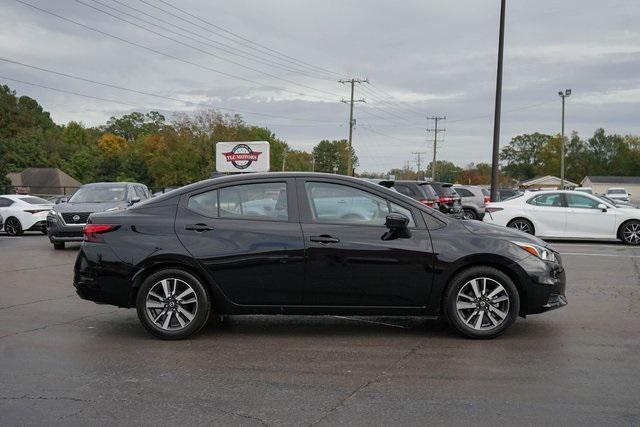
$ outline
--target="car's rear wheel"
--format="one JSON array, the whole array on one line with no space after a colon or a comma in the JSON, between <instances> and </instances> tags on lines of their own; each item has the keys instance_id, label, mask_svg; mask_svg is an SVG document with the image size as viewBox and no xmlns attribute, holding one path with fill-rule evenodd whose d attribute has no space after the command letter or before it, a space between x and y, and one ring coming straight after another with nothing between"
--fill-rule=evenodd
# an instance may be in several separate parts
<instances>
[{"instance_id":1,"label":"car's rear wheel","mask_svg":"<svg viewBox=\"0 0 640 427\"><path fill-rule=\"evenodd\" d=\"M535 234L535 230L533 224L529 220L522 218L517 218L507 223L507 227L513 228L524 232L528 234Z\"/></svg>"},{"instance_id":2,"label":"car's rear wheel","mask_svg":"<svg viewBox=\"0 0 640 427\"><path fill-rule=\"evenodd\" d=\"M623 226L620 230L620 237L625 244L634 245L640 245L640 221L629 221L623 225Z\"/></svg>"},{"instance_id":3,"label":"car's rear wheel","mask_svg":"<svg viewBox=\"0 0 640 427\"><path fill-rule=\"evenodd\" d=\"M471 268L460 273L452 279L445 293L444 302L444 311L448 322L454 330L464 336L477 339L484 339L493 338L501 334L514 323L519 312L520 304L519 294L512 280L504 273L494 268L481 266Z\"/></svg>"},{"instance_id":4,"label":"car's rear wheel","mask_svg":"<svg viewBox=\"0 0 640 427\"><path fill-rule=\"evenodd\" d=\"M198 278L186 271L178 269L165 269L152 274L144 280L138 292L136 302L138 317L145 328L155 336L162 339L170 340L185 339L200 330L208 320L210 313L210 300L204 286Z\"/></svg>"},{"instance_id":5,"label":"car's rear wheel","mask_svg":"<svg viewBox=\"0 0 640 427\"><path fill-rule=\"evenodd\" d=\"M473 220L479 219L476 213L473 209L464 208L463 211L462 215L464 219Z\"/></svg>"},{"instance_id":6,"label":"car's rear wheel","mask_svg":"<svg viewBox=\"0 0 640 427\"><path fill-rule=\"evenodd\" d=\"M23 230L20 222L17 218L13 217L8 217L4 224L4 229L6 233L10 236L20 236L23 234Z\"/></svg>"}]
</instances>

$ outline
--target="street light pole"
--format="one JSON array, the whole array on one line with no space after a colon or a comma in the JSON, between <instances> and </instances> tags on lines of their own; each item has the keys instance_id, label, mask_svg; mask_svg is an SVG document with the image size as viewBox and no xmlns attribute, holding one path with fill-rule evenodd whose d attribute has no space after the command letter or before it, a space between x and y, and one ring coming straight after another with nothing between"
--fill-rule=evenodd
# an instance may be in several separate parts
<instances>
[{"instance_id":1,"label":"street light pole","mask_svg":"<svg viewBox=\"0 0 640 427\"><path fill-rule=\"evenodd\" d=\"M571 89L566 89L563 91L559 91L558 94L562 99L562 112L561 135L561 157L560 161L561 165L561 184L560 189L564 189L565 173L565 98L571 96Z\"/></svg>"},{"instance_id":2,"label":"street light pole","mask_svg":"<svg viewBox=\"0 0 640 427\"><path fill-rule=\"evenodd\" d=\"M506 0L501 0L498 57L496 85L494 120L494 128L492 154L492 168L491 183L490 200L494 202L498 200L499 172L499 153L500 131L501 109L502 81L503 63L504 41L505 14Z\"/></svg>"}]
</instances>

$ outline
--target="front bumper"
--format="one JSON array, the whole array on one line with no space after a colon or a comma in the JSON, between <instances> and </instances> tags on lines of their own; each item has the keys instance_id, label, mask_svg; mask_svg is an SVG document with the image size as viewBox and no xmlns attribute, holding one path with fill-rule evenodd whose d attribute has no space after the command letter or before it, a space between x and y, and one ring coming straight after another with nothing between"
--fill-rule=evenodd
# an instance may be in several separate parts
<instances>
[{"instance_id":1,"label":"front bumper","mask_svg":"<svg viewBox=\"0 0 640 427\"><path fill-rule=\"evenodd\" d=\"M47 228L47 234L51 243L66 242L81 242L83 239L83 235L82 230L85 224L75 224L69 225L64 223L57 214L54 216L48 215L46 224Z\"/></svg>"},{"instance_id":2,"label":"front bumper","mask_svg":"<svg viewBox=\"0 0 640 427\"><path fill-rule=\"evenodd\" d=\"M565 295L566 283L566 274L564 268L560 263L556 264L543 261L534 256L530 256L518 262L526 273L525 281L526 285L522 290L524 293L524 297L522 301L521 314L536 314L563 307L567 305L567 300Z\"/></svg>"}]
</instances>

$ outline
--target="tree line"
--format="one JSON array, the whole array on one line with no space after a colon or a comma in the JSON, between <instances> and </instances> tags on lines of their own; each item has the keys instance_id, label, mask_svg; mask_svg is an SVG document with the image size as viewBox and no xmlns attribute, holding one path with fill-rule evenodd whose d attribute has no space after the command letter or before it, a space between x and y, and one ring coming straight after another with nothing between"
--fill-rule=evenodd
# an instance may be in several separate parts
<instances>
[{"instance_id":1,"label":"tree line","mask_svg":"<svg viewBox=\"0 0 640 427\"><path fill-rule=\"evenodd\" d=\"M154 187L178 186L208 178L215 169L215 143L222 141L269 141L271 170L312 171L346 174L349 155L359 176L386 178L392 175L399 179L423 179L430 176L431 164L424 170L418 171L408 168L395 168L383 173L370 173L358 170L358 159L354 150L349 148L346 140L321 140L311 152L293 149L268 128L249 124L239 115L222 114L213 110L204 110L190 114L178 113L170 120L158 112L134 112L111 118L100 126L88 127L75 120L64 125L57 125L35 99L18 95L5 84L0 89L0 184L5 183L7 172L18 172L29 167L57 167L83 183L101 181L135 181ZM566 179L579 183L585 175L640 175L640 136L609 134L598 128L590 139L582 140L575 131L566 141ZM543 175L560 175L560 136L537 133L517 135L501 151L501 185L511 186L520 181ZM491 166L487 163L472 164L461 167L449 161L441 160L436 162L437 180L467 184L489 184L491 176Z\"/></svg>"}]
</instances>

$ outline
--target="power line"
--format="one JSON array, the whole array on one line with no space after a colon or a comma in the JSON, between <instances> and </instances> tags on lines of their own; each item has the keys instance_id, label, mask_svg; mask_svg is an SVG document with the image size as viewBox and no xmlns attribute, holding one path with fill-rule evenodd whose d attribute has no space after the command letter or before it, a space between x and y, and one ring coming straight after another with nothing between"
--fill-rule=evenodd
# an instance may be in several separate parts
<instances>
[{"instance_id":1,"label":"power line","mask_svg":"<svg viewBox=\"0 0 640 427\"><path fill-rule=\"evenodd\" d=\"M141 90L129 88L66 73L24 63L6 58L0 57L0 61L13 64L72 79L120 90L139 94L172 101L180 102L189 105L211 108L230 112L269 117L274 118L279 118L298 121L305 121L328 124L339 124L339 122L299 118L237 109L231 109L210 104L189 101L178 98ZM50 89L64 92L66 90L46 87ZM86 96L83 94L66 91L81 96ZM25 82L22 83L38 86L37 84ZM129 104L125 105L134 106Z\"/></svg>"},{"instance_id":2,"label":"power line","mask_svg":"<svg viewBox=\"0 0 640 427\"><path fill-rule=\"evenodd\" d=\"M290 72L302 74L309 77L325 80L334 80L324 76L315 76L306 70L294 68L272 60L258 56L254 53L226 44L202 35L187 28L180 26L122 2L119 0L110 0L126 8L170 26L195 36L193 37L185 35L116 8L108 5L98 0L90 0L93 2L112 10L163 30L179 36L184 37L236 56ZM207 42L197 39L199 38L206 40Z\"/></svg>"},{"instance_id":3,"label":"power line","mask_svg":"<svg viewBox=\"0 0 640 427\"><path fill-rule=\"evenodd\" d=\"M184 46L188 47L197 51L213 57L257 73L262 74L271 78L278 80L304 88L334 96L337 96L337 94L321 89L316 88L287 79L252 67L221 56L206 50L200 48L145 27L136 23L120 17L99 8L86 3L81 0L74 0L78 3L107 15L113 18L129 24L135 27L156 35Z\"/></svg>"},{"instance_id":4,"label":"power line","mask_svg":"<svg viewBox=\"0 0 640 427\"><path fill-rule=\"evenodd\" d=\"M242 44L255 50L260 50L250 45L257 46L272 53L294 61L305 66L334 76L343 77L343 74L332 71L300 60L276 50L270 48L240 35L221 26L214 24L199 17L164 0L158 0L159 2L212 27L220 30L237 38L251 44L248 46L236 40L229 38L227 39L234 41L235 43ZM139 0L142 2L152 7L162 11L180 19L185 20L184 18L167 11L152 4L145 0ZM207 29L207 31L217 34L222 37L224 36Z\"/></svg>"},{"instance_id":5,"label":"power line","mask_svg":"<svg viewBox=\"0 0 640 427\"><path fill-rule=\"evenodd\" d=\"M307 96L319 98L326 101L328 99L293 91L283 88L275 86L266 86L262 83L257 81L228 73L209 67L169 54L157 50L112 34L87 25L34 5L22 0L13 0L19 3L58 18L64 21L72 23L81 27L117 40L122 42L154 53L187 64L209 71L229 77L254 84L263 89L272 89L294 94L301 96Z\"/></svg>"}]
</instances>

